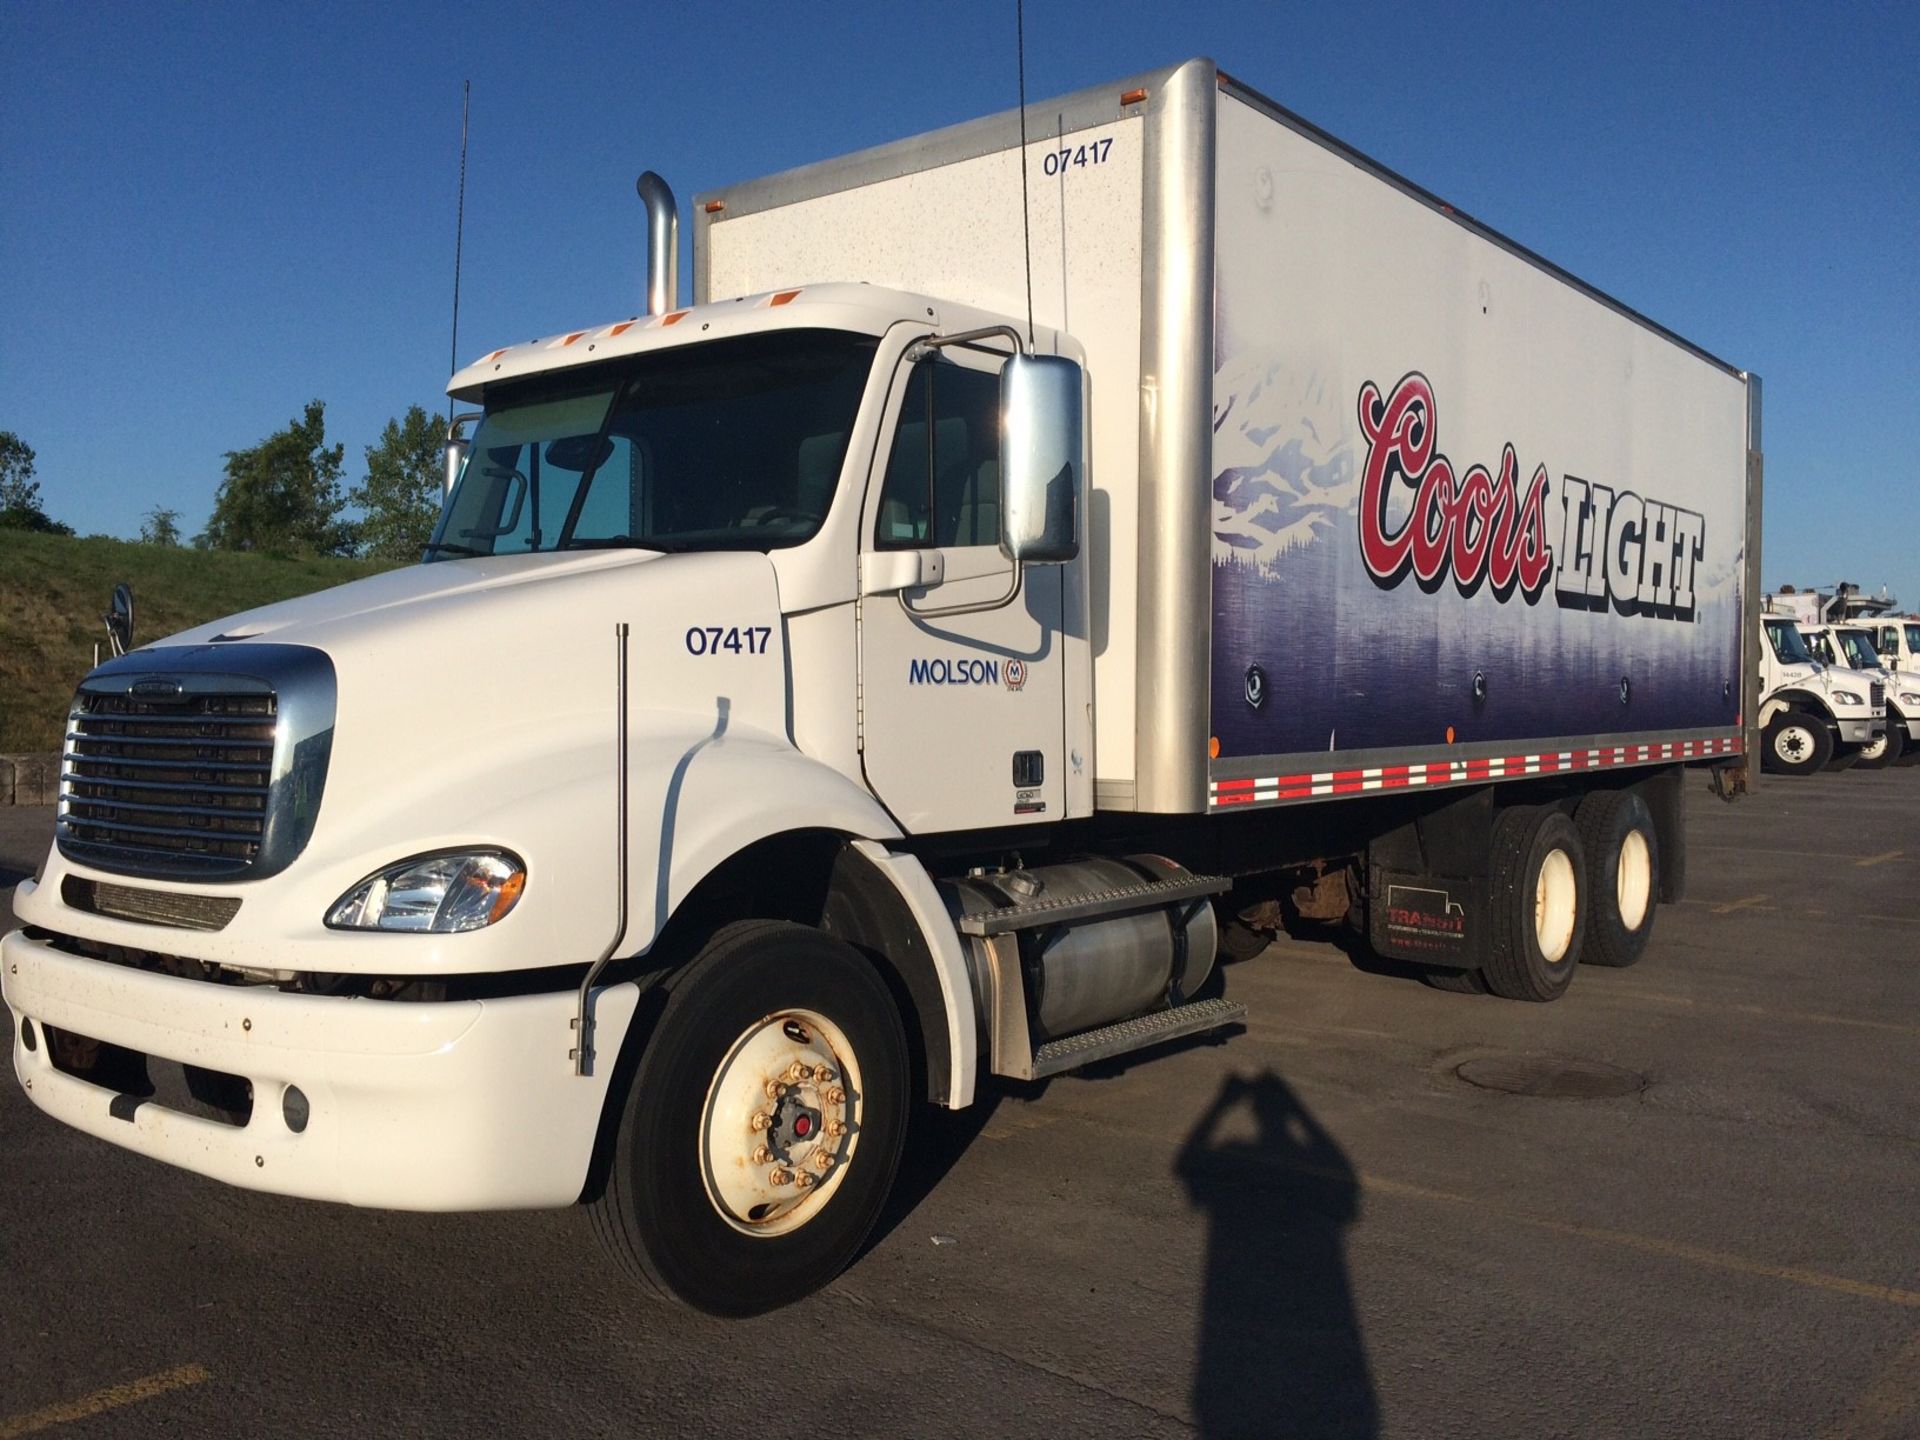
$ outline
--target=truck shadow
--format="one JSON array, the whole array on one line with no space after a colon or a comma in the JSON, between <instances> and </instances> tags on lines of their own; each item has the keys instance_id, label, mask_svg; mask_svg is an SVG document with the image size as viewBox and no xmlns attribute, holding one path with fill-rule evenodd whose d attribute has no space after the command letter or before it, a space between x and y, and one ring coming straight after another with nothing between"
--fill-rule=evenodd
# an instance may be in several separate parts
<instances>
[{"instance_id":1,"label":"truck shadow","mask_svg":"<svg viewBox=\"0 0 1920 1440\"><path fill-rule=\"evenodd\" d=\"M1192 1402L1197 1429L1205 1436L1368 1437L1379 1433L1379 1407L1347 1273L1344 1233L1360 1214L1358 1177L1344 1152L1281 1078L1269 1070L1255 1077L1229 1076L1182 1148L1175 1166L1193 1205L1208 1217L1206 1264Z\"/></svg>"}]
</instances>

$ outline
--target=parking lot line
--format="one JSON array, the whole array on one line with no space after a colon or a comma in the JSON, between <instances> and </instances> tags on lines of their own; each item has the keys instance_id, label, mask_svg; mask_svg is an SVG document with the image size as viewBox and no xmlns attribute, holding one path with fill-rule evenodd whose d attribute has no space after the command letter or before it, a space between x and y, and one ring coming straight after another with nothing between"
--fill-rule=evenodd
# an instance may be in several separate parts
<instances>
[{"instance_id":1,"label":"parking lot line","mask_svg":"<svg viewBox=\"0 0 1920 1440\"><path fill-rule=\"evenodd\" d=\"M1626 985L1612 985L1606 993L1616 996L1709 1011L1723 1011L1791 1022L1847 1027L1920 1037L1920 1026L1815 1012L1791 1010L1716 999L1705 1000Z\"/></svg>"},{"instance_id":2,"label":"parking lot line","mask_svg":"<svg viewBox=\"0 0 1920 1440\"><path fill-rule=\"evenodd\" d=\"M1878 865L1901 857L1905 852L1897 849L1885 853L1860 859L1854 862L1857 868L1864 868Z\"/></svg>"},{"instance_id":3,"label":"parking lot line","mask_svg":"<svg viewBox=\"0 0 1920 1440\"><path fill-rule=\"evenodd\" d=\"M59 1403L36 1411L0 1420L0 1440L8 1440L87 1418L207 1381L212 1375L202 1364L190 1363L103 1389L71 1401Z\"/></svg>"},{"instance_id":4,"label":"parking lot line","mask_svg":"<svg viewBox=\"0 0 1920 1440\"><path fill-rule=\"evenodd\" d=\"M1764 904L1768 897L1763 893L1748 896L1738 900L1714 906L1713 913L1717 915L1726 915L1743 909L1757 907L1773 908Z\"/></svg>"}]
</instances>

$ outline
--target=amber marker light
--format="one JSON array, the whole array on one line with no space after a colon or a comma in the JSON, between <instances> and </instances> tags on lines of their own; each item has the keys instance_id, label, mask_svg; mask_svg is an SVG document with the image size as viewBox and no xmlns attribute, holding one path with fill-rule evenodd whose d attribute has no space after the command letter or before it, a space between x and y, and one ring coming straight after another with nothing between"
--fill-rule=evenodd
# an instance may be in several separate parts
<instances>
[{"instance_id":1,"label":"amber marker light","mask_svg":"<svg viewBox=\"0 0 1920 1440\"><path fill-rule=\"evenodd\" d=\"M1446 742L1450 745L1455 742L1455 730L1453 726L1449 725L1446 730L1445 734Z\"/></svg>"},{"instance_id":2,"label":"amber marker light","mask_svg":"<svg viewBox=\"0 0 1920 1440\"><path fill-rule=\"evenodd\" d=\"M489 914L489 924L496 923L513 909L523 891L526 877L524 871L517 871L511 875L500 885Z\"/></svg>"},{"instance_id":3,"label":"amber marker light","mask_svg":"<svg viewBox=\"0 0 1920 1440\"><path fill-rule=\"evenodd\" d=\"M1210 737L1208 748L1210 758L1218 758L1221 752L1220 742L1217 736Z\"/></svg>"},{"instance_id":4,"label":"amber marker light","mask_svg":"<svg viewBox=\"0 0 1920 1440\"><path fill-rule=\"evenodd\" d=\"M1123 93L1120 98L1120 105L1125 106L1130 106L1141 103L1147 98L1148 92L1143 88L1137 88Z\"/></svg>"},{"instance_id":5,"label":"amber marker light","mask_svg":"<svg viewBox=\"0 0 1920 1440\"><path fill-rule=\"evenodd\" d=\"M777 292L772 296L769 302L770 307L779 307L788 304L802 293L799 289Z\"/></svg>"},{"instance_id":6,"label":"amber marker light","mask_svg":"<svg viewBox=\"0 0 1920 1440\"><path fill-rule=\"evenodd\" d=\"M707 201L703 208L706 214L716 214L722 212L725 207L725 202L717 199Z\"/></svg>"}]
</instances>

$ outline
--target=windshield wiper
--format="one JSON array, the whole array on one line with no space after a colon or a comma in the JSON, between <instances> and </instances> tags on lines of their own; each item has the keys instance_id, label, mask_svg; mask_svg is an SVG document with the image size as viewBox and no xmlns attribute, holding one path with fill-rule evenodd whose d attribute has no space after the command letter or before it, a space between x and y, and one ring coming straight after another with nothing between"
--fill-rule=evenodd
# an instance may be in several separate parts
<instances>
[{"instance_id":1,"label":"windshield wiper","mask_svg":"<svg viewBox=\"0 0 1920 1440\"><path fill-rule=\"evenodd\" d=\"M653 550L662 553L683 552L693 547L688 544L668 539L654 538L641 539L629 536L593 538L571 538L555 548L563 550L629 549Z\"/></svg>"},{"instance_id":2,"label":"windshield wiper","mask_svg":"<svg viewBox=\"0 0 1920 1440\"><path fill-rule=\"evenodd\" d=\"M463 556L484 557L493 553L470 546L448 541L432 541L423 548L423 555L438 552L445 552Z\"/></svg>"}]
</instances>

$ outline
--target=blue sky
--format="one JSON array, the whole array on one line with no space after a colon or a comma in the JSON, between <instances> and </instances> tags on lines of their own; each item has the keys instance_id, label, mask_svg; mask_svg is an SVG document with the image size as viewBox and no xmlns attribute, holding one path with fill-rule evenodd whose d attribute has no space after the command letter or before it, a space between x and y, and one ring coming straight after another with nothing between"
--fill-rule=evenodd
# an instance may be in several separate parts
<instances>
[{"instance_id":1,"label":"blue sky","mask_svg":"<svg viewBox=\"0 0 1920 1440\"><path fill-rule=\"evenodd\" d=\"M354 479L383 422L412 403L435 407L447 373L461 80L474 82L460 356L639 309L644 238L633 176L659 168L681 196L1008 107L1015 97L1012 3L671 6L75 4L12 0L0 7L0 420L36 448L46 507L81 531L131 535L152 506L178 508L190 533L206 521L226 450L253 444L321 397ZM1920 507L1909 476L1920 385L1920 5L1877 5L1171 5L1030 0L1027 22L1028 93L1037 99L1200 54L1482 219L1766 381L1766 583L1854 580L1920 606Z\"/></svg>"}]
</instances>

